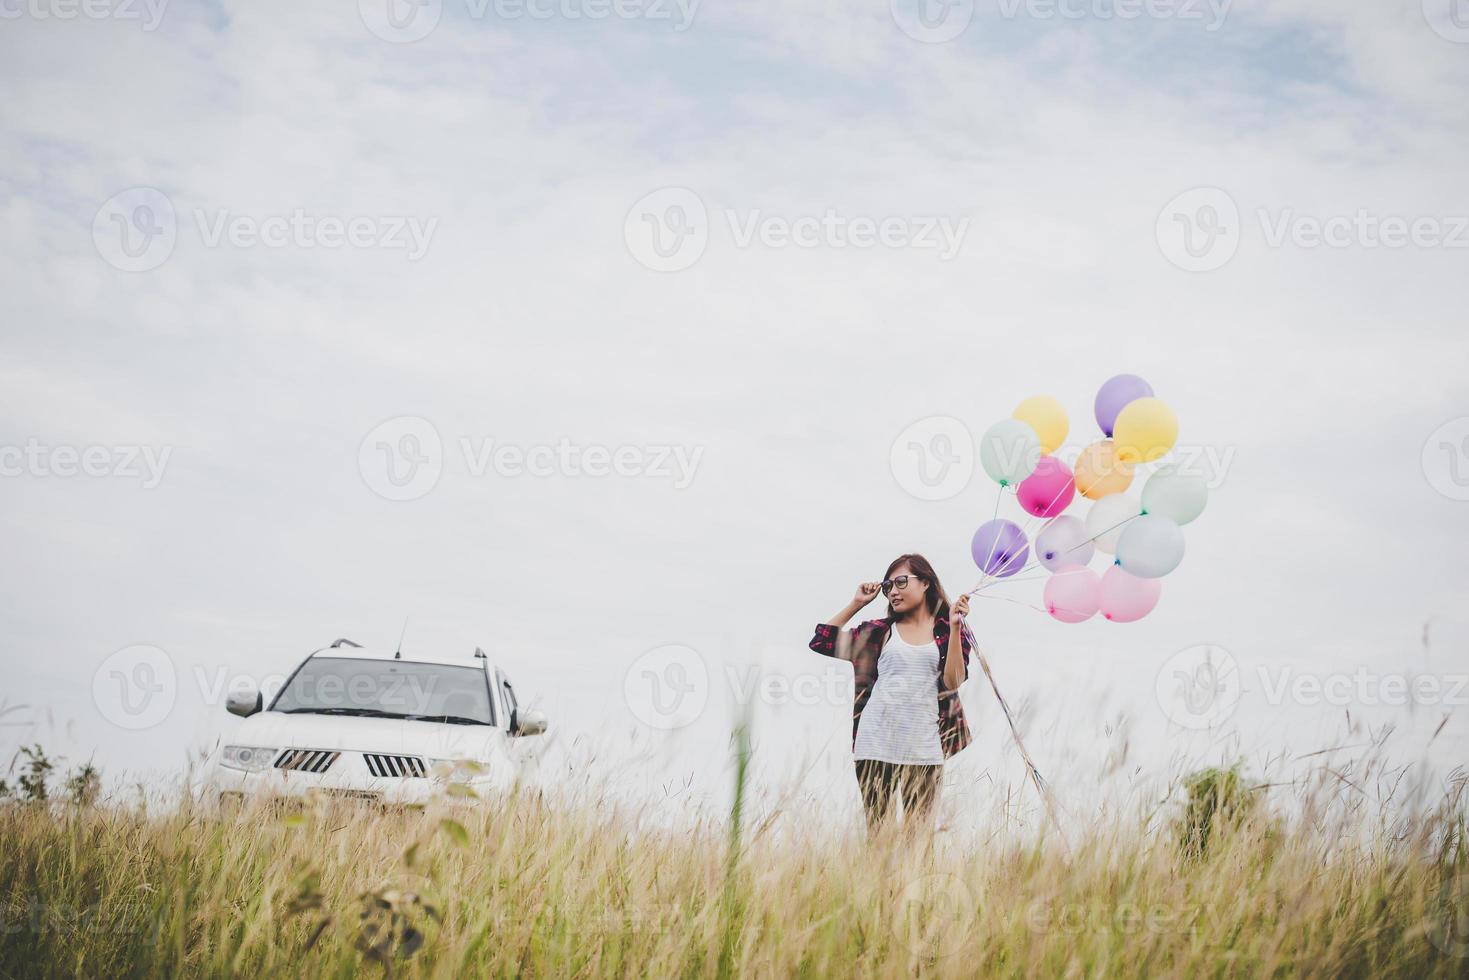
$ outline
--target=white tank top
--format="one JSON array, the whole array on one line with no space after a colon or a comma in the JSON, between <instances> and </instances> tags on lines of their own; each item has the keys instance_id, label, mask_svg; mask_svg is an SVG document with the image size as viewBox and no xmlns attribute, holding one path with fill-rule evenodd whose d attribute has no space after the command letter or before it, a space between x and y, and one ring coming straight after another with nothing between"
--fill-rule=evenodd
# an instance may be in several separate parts
<instances>
[{"instance_id":1,"label":"white tank top","mask_svg":"<svg viewBox=\"0 0 1469 980\"><path fill-rule=\"evenodd\" d=\"M940 764L944 762L938 727L938 701L939 651L935 640L916 646L903 641L895 624L880 653L877 680L862 712L854 748L854 758L901 764Z\"/></svg>"}]
</instances>

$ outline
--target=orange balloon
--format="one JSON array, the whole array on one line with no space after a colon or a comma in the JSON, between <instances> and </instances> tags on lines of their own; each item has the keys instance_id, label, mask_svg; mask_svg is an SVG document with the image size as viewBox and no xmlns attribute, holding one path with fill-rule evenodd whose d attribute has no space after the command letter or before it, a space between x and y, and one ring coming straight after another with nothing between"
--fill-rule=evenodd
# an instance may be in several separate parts
<instances>
[{"instance_id":1,"label":"orange balloon","mask_svg":"<svg viewBox=\"0 0 1469 980\"><path fill-rule=\"evenodd\" d=\"M1111 494L1126 491L1133 480L1133 466L1116 458L1114 441L1110 439L1104 439L1087 447L1079 454L1074 469L1076 490L1087 498L1095 500Z\"/></svg>"}]
</instances>

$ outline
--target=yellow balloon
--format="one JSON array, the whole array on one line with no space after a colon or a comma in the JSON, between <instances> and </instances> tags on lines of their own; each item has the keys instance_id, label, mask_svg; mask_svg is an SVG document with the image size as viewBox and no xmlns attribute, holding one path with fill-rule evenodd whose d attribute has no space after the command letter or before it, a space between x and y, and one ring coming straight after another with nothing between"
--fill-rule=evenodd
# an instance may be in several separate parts
<instances>
[{"instance_id":1,"label":"yellow balloon","mask_svg":"<svg viewBox=\"0 0 1469 980\"><path fill-rule=\"evenodd\" d=\"M1116 458L1113 440L1105 439L1086 447L1079 455L1074 466L1074 478L1077 491L1089 499L1096 500L1114 493L1120 493L1128 489L1133 479L1133 466Z\"/></svg>"},{"instance_id":2,"label":"yellow balloon","mask_svg":"<svg viewBox=\"0 0 1469 980\"><path fill-rule=\"evenodd\" d=\"M1161 399L1148 397L1134 400L1125 406L1116 419L1113 434L1117 459L1133 464L1154 462L1166 454L1176 442L1178 433L1178 422L1174 411Z\"/></svg>"},{"instance_id":3,"label":"yellow balloon","mask_svg":"<svg viewBox=\"0 0 1469 980\"><path fill-rule=\"evenodd\" d=\"M1064 442L1069 430L1069 421L1064 408L1058 400L1050 396L1034 396L1021 401L1011 416L1030 425L1040 438L1042 454L1050 454L1060 447Z\"/></svg>"}]
</instances>

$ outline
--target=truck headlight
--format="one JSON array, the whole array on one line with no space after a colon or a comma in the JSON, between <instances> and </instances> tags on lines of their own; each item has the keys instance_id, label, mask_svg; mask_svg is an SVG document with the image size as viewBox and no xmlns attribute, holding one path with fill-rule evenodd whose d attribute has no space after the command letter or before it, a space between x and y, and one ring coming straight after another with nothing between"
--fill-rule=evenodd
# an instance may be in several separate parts
<instances>
[{"instance_id":1,"label":"truck headlight","mask_svg":"<svg viewBox=\"0 0 1469 980\"><path fill-rule=\"evenodd\" d=\"M225 745L222 750L220 758L221 765L246 772L259 772L268 768L279 750L271 747Z\"/></svg>"}]
</instances>

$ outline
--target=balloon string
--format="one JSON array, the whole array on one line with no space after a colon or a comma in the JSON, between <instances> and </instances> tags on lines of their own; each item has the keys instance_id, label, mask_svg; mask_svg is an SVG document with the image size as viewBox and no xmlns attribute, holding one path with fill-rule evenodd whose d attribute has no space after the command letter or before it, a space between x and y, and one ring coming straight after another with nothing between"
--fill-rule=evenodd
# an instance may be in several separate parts
<instances>
[{"instance_id":1,"label":"balloon string","mask_svg":"<svg viewBox=\"0 0 1469 980\"><path fill-rule=\"evenodd\" d=\"M1059 807L1046 780L1040 774L1023 743L1010 708L999 690L987 659L977 643L973 643L973 650L1005 716L1012 736L1033 783L1042 800L1052 824L1069 853L1070 845L1054 811Z\"/></svg>"},{"instance_id":2,"label":"balloon string","mask_svg":"<svg viewBox=\"0 0 1469 980\"><path fill-rule=\"evenodd\" d=\"M1000 535L997 531L992 542L990 550L981 569L984 576L981 580L981 586L987 579L998 577L987 571L994 557L995 549L998 545ZM1049 510L1065 491L1068 484L1074 488L1074 472L1072 480L1062 486L1041 511ZM1036 516L1027 512L1028 516L1020 529L1023 538L1028 541L1030 528ZM997 519L1000 500L1006 489L1002 483L996 497L995 506L990 523ZM1015 493L1018 501L1018 485Z\"/></svg>"},{"instance_id":3,"label":"balloon string","mask_svg":"<svg viewBox=\"0 0 1469 980\"><path fill-rule=\"evenodd\" d=\"M988 575L988 569L993 559L995 550L998 545L1000 535L997 529L991 544L989 553L986 557L985 561L981 567L981 571ZM1000 500L1004 493L1003 484L996 496L995 503L990 524L993 524L997 517L1000 504Z\"/></svg>"},{"instance_id":4,"label":"balloon string","mask_svg":"<svg viewBox=\"0 0 1469 980\"><path fill-rule=\"evenodd\" d=\"M977 594L975 598L981 599L1005 601L1024 606L1043 613L1049 612L1040 606L1010 597L997 594Z\"/></svg>"},{"instance_id":5,"label":"balloon string","mask_svg":"<svg viewBox=\"0 0 1469 980\"><path fill-rule=\"evenodd\" d=\"M1050 577L1049 573L1045 575L1039 575L1024 577L1006 577L997 579L980 588L973 594L978 595L988 591L994 587L1003 584L1012 584L1024 582L1042 581Z\"/></svg>"},{"instance_id":6,"label":"balloon string","mask_svg":"<svg viewBox=\"0 0 1469 980\"><path fill-rule=\"evenodd\" d=\"M1028 538L1030 529L1033 522L1039 515L1030 514L1027 518L1025 523L1022 527L1022 531ZM1049 510L1050 508L1065 490L1064 484L1062 488L1052 499L1043 510ZM1081 492L1075 481L1075 473L1073 469L1073 475L1071 483L1072 487L1077 487L1077 492L1081 494ZM1134 478L1135 478L1139 464L1133 464L1131 468ZM1045 518L1046 520L1050 520L1052 518ZM1084 492L1082 496L1087 496ZM1115 471L1115 464L1114 466L1114 473ZM1017 492L1017 499L1018 497L1018 490ZM1104 534L1108 532L1101 532ZM1075 548L1067 550L1074 550Z\"/></svg>"},{"instance_id":7,"label":"balloon string","mask_svg":"<svg viewBox=\"0 0 1469 980\"><path fill-rule=\"evenodd\" d=\"M1095 542L1099 538L1141 516L1141 514L1133 515L1086 540L1079 543L1065 550L1061 554L1067 554L1087 544ZM986 576L976 587L966 594L971 596L986 587L987 581L992 576ZM1038 559L1017 570L1015 574L1019 575L1036 567L1040 563Z\"/></svg>"},{"instance_id":8,"label":"balloon string","mask_svg":"<svg viewBox=\"0 0 1469 980\"><path fill-rule=\"evenodd\" d=\"M974 590L967 594L972 594L984 586L988 579L1000 577L991 573L986 570L993 558L994 546L998 544L998 534L997 534L989 555L986 559L985 564L981 569L984 573L984 577ZM1073 469L1072 479L1063 485L1042 509L1042 514L1049 510L1066 490L1068 486L1076 489L1075 475ZM1029 542L1030 532L1035 521L1040 515L1034 514L1027 511L1027 516L1023 524L1020 528L1023 537ZM1018 574L1030 568L1034 567L1034 563L1030 563L1012 574ZM992 517L992 521L997 517L999 502L999 494L997 494L995 511ZM1068 552L1081 545L1078 545L1066 550ZM1000 494L1004 493L1003 484L1000 489ZM1018 487L1017 485L1016 495L1018 501ZM1137 467L1133 467L1134 475ZM1041 518L1047 520L1052 518ZM1105 530L1102 534L1108 533Z\"/></svg>"}]
</instances>

